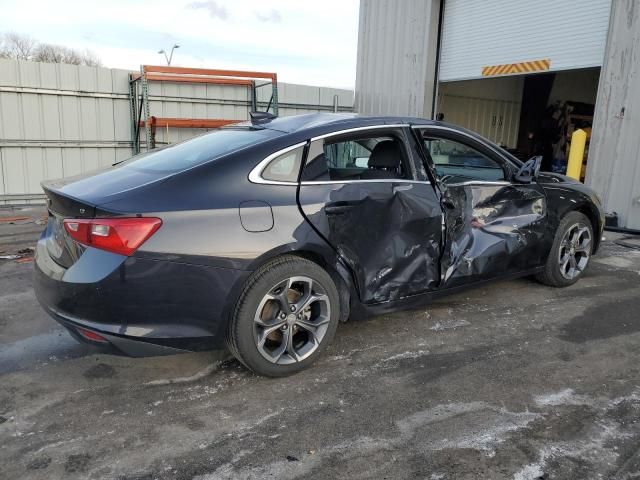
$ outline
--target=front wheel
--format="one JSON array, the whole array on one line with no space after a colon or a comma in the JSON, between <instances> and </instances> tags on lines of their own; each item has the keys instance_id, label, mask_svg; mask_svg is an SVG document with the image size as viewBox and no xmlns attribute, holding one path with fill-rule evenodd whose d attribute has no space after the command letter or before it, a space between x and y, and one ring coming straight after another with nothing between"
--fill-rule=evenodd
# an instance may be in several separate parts
<instances>
[{"instance_id":1,"label":"front wheel","mask_svg":"<svg viewBox=\"0 0 640 480\"><path fill-rule=\"evenodd\" d=\"M574 284L581 276L589 262L593 247L593 227L588 218L582 213L574 211L563 217L558 227L552 248L547 260L544 271L535 277L543 284L558 287L564 287Z\"/></svg>"},{"instance_id":2,"label":"front wheel","mask_svg":"<svg viewBox=\"0 0 640 480\"><path fill-rule=\"evenodd\" d=\"M246 366L258 374L275 377L290 375L303 369L312 363L331 340L336 330L340 313L338 292L329 274L316 264L308 260L292 256L284 256L269 262L256 271L248 281L240 297L229 327L227 343L234 356Z\"/></svg>"}]
</instances>

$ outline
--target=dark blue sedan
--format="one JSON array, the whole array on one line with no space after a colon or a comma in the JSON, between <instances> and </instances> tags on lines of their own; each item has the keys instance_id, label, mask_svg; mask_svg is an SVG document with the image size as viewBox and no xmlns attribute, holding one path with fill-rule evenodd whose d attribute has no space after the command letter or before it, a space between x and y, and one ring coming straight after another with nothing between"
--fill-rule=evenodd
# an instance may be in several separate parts
<instances>
[{"instance_id":1,"label":"dark blue sedan","mask_svg":"<svg viewBox=\"0 0 640 480\"><path fill-rule=\"evenodd\" d=\"M422 119L325 114L278 118L256 113L250 122L222 128L181 143L140 155L96 173L42 184L48 199L49 222L36 247L36 295L47 312L81 341L113 347L132 356L227 347L243 364L260 374L286 376L310 365L330 342L341 320L423 305L437 296L492 279L530 275L558 288L577 282L598 247L604 214L597 196L585 186L563 176L540 172L537 157L523 164L501 148L475 134L454 126Z\"/></svg>"}]
</instances>

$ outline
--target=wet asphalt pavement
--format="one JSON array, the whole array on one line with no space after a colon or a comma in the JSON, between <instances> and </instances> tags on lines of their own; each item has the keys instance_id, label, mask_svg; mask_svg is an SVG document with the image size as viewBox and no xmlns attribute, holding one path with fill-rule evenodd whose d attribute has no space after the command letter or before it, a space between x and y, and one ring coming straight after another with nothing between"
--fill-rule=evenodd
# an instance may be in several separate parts
<instances>
[{"instance_id":1,"label":"wet asphalt pavement","mask_svg":"<svg viewBox=\"0 0 640 480\"><path fill-rule=\"evenodd\" d=\"M218 352L139 359L99 354L75 341L40 310L31 290L31 262L0 260L0 479L184 479L287 478L554 479L640 479L640 251L607 241L579 284L566 289L551 289L528 279L496 283L444 298L424 308L341 325L333 344L310 370L284 380L256 377ZM16 250L31 243L42 226L26 221L20 225L0 224L0 250Z\"/></svg>"}]
</instances>

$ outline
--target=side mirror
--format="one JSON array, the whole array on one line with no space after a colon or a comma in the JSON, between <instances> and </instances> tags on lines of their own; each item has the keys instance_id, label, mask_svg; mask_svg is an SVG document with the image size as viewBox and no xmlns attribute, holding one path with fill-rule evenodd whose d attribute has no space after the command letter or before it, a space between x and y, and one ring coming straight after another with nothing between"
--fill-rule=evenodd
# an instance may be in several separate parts
<instances>
[{"instance_id":1,"label":"side mirror","mask_svg":"<svg viewBox=\"0 0 640 480\"><path fill-rule=\"evenodd\" d=\"M526 162L522 166L515 175L514 178L517 182L524 183L530 183L536 179L540 170L542 160L543 156L536 156L531 158Z\"/></svg>"}]
</instances>

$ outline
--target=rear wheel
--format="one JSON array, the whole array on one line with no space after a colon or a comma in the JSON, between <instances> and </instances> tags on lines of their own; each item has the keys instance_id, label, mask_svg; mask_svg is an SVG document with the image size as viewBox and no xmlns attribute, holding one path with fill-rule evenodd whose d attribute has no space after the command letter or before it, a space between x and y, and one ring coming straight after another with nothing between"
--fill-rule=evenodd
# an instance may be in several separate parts
<instances>
[{"instance_id":1,"label":"rear wheel","mask_svg":"<svg viewBox=\"0 0 640 480\"><path fill-rule=\"evenodd\" d=\"M573 211L567 214L561 221L557 231L552 248L546 263L544 271L536 276L540 282L550 286L561 287L572 285L579 279L589 263L593 247L593 229L590 221L583 213Z\"/></svg>"},{"instance_id":2,"label":"rear wheel","mask_svg":"<svg viewBox=\"0 0 640 480\"><path fill-rule=\"evenodd\" d=\"M266 264L254 273L247 283L240 297L230 324L227 339L228 346L236 358L256 373L274 377L290 375L303 369L312 363L332 339L336 329L340 312L338 292L329 274L316 264L308 260L292 256L286 256L274 260Z\"/></svg>"}]
</instances>

